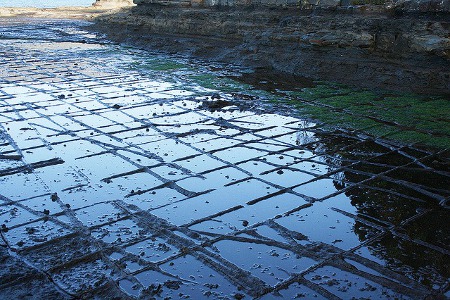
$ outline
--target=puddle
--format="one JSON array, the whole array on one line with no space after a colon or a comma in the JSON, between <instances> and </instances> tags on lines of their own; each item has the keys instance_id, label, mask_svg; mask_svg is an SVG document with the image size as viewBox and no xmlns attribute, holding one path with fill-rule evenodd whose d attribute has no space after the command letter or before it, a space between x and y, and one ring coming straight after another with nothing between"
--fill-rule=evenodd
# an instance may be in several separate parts
<instances>
[{"instance_id":1,"label":"puddle","mask_svg":"<svg viewBox=\"0 0 450 300\"><path fill-rule=\"evenodd\" d=\"M409 278L433 289L439 289L445 286L448 282L448 278L449 274L447 269L448 263L448 258L446 254L411 242L397 237L389 236L374 242L354 252L370 260L374 261L391 270L404 275Z\"/></svg>"},{"instance_id":2,"label":"puddle","mask_svg":"<svg viewBox=\"0 0 450 300\"><path fill-rule=\"evenodd\" d=\"M158 238L152 238L132 245L125 248L126 251L138 255L143 259L147 261L154 262L162 261L175 254L177 254L178 250L169 244L167 244L165 240Z\"/></svg>"},{"instance_id":3,"label":"puddle","mask_svg":"<svg viewBox=\"0 0 450 300\"><path fill-rule=\"evenodd\" d=\"M180 283L169 285L166 283L162 293L174 297L198 299L207 298L219 299L225 297L233 299L232 298L237 294L244 296L246 295L241 292L228 281L221 274L206 266L200 261L195 259L191 256L186 256L160 266L163 270L173 275L178 276L181 280L181 285Z\"/></svg>"},{"instance_id":4,"label":"puddle","mask_svg":"<svg viewBox=\"0 0 450 300\"><path fill-rule=\"evenodd\" d=\"M214 245L219 249L220 255L235 264L239 267L250 272L254 276L264 281L269 284L274 285L288 278L291 273L298 273L317 263L313 260L305 257L300 257L289 251L276 247L260 244L226 241L220 241Z\"/></svg>"},{"instance_id":5,"label":"puddle","mask_svg":"<svg viewBox=\"0 0 450 300\"><path fill-rule=\"evenodd\" d=\"M286 109L271 100L300 96L319 103L337 89L298 78L274 79L262 72L249 74L235 66L210 67L199 61L114 45L83 28L83 21L34 21L2 24L0 86L0 221L4 246L11 254L0 252L0 260L6 259L8 268L14 268L10 254L21 263L32 262L36 272L45 272L57 290L81 297L202 299L375 298L417 299L448 296L449 233L447 228L449 191L448 152L393 143L355 131L336 129L334 117L344 117L324 106L311 106L328 118L321 123L311 122L301 110ZM0 274L0 281L20 289L14 282ZM366 128L379 128L368 121Z\"/></svg>"},{"instance_id":6,"label":"puddle","mask_svg":"<svg viewBox=\"0 0 450 300\"><path fill-rule=\"evenodd\" d=\"M317 270L308 276L306 278L310 280L343 299L349 297L357 298L380 299L414 299L395 292L376 283L361 277L348 272L344 272L336 268L326 266Z\"/></svg>"},{"instance_id":7,"label":"puddle","mask_svg":"<svg viewBox=\"0 0 450 300\"><path fill-rule=\"evenodd\" d=\"M265 221L266 220L275 218L308 203L307 201L297 196L290 194L282 194L265 199L253 204L248 204L237 210L214 218L214 222L219 222L233 230L241 230L254 225ZM201 224L198 226L193 226L191 229L203 231L209 231Z\"/></svg>"},{"instance_id":8,"label":"puddle","mask_svg":"<svg viewBox=\"0 0 450 300\"><path fill-rule=\"evenodd\" d=\"M299 232L307 237L310 242L320 242L336 246L344 250L348 250L357 246L362 242L378 233L377 230L368 227L363 224L332 209L335 205L339 207L339 203L336 203L330 199L323 202L315 202L312 207L305 208L288 216L276 220L277 223L291 230Z\"/></svg>"}]
</instances>

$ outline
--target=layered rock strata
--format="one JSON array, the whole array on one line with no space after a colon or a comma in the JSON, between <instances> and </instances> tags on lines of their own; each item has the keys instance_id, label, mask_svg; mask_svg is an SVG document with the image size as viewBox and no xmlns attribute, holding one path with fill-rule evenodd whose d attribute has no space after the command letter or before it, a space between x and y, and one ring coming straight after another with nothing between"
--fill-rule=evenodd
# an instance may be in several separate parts
<instances>
[{"instance_id":1,"label":"layered rock strata","mask_svg":"<svg viewBox=\"0 0 450 300\"><path fill-rule=\"evenodd\" d=\"M378 6L365 6L328 9L300 9L296 7L276 7L248 6L240 7L218 6L211 7L151 4L143 4L141 0L134 0L142 5L117 13L98 18L98 26L110 34L111 38L151 49L161 49L173 53L181 53L216 60L275 70L318 79L329 80L356 86L433 93L450 93L450 15L446 12L413 13L402 10L387 10Z\"/></svg>"}]
</instances>

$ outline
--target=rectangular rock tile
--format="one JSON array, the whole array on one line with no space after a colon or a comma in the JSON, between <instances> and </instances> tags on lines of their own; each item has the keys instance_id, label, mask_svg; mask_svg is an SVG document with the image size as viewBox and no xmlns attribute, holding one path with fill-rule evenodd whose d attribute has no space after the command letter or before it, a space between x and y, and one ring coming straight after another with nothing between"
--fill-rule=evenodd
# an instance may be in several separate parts
<instances>
[{"instance_id":1,"label":"rectangular rock tile","mask_svg":"<svg viewBox=\"0 0 450 300\"><path fill-rule=\"evenodd\" d=\"M136 169L133 165L125 160L114 155L109 153L98 155L82 158L76 160L77 168L92 181L97 182L101 181L103 178L107 178L115 175L133 171ZM97 166L103 166L100 168Z\"/></svg>"},{"instance_id":2,"label":"rectangular rock tile","mask_svg":"<svg viewBox=\"0 0 450 300\"><path fill-rule=\"evenodd\" d=\"M281 166L290 165L301 160L307 159L313 157L314 155L312 152L303 150L287 150L289 151L285 151L275 154L270 154L261 158L267 162L272 163L272 164Z\"/></svg>"},{"instance_id":3,"label":"rectangular rock tile","mask_svg":"<svg viewBox=\"0 0 450 300\"><path fill-rule=\"evenodd\" d=\"M312 173L319 176L325 175L331 171L333 170L327 165L317 161L311 160L306 160L291 165L288 167L298 169L302 171Z\"/></svg>"},{"instance_id":4,"label":"rectangular rock tile","mask_svg":"<svg viewBox=\"0 0 450 300\"><path fill-rule=\"evenodd\" d=\"M70 205L71 209L75 209L95 204L100 202L107 201L111 201L123 199L130 191L126 189L113 185L109 185L103 182L98 184L91 184L84 186L74 187L70 189L65 190L61 192L58 192L58 196L65 205Z\"/></svg>"},{"instance_id":5,"label":"rectangular rock tile","mask_svg":"<svg viewBox=\"0 0 450 300\"><path fill-rule=\"evenodd\" d=\"M9 199L14 201L42 195L49 192L49 191L45 185L35 174L29 173L26 174L21 172L21 173L3 177L0 177L1 195ZM17 188L20 187L20 190Z\"/></svg>"},{"instance_id":6,"label":"rectangular rock tile","mask_svg":"<svg viewBox=\"0 0 450 300\"><path fill-rule=\"evenodd\" d=\"M242 143L240 141L229 138L217 138L215 139L211 139L209 140L196 143L193 143L192 146L203 151L209 152L212 151L226 148L231 147L240 143Z\"/></svg>"},{"instance_id":7,"label":"rectangular rock tile","mask_svg":"<svg viewBox=\"0 0 450 300\"><path fill-rule=\"evenodd\" d=\"M10 85L5 85L1 87L2 92L6 93L7 94L18 95L31 93L35 92L35 90L31 88L24 86L13 84L8 84Z\"/></svg>"},{"instance_id":8,"label":"rectangular rock tile","mask_svg":"<svg viewBox=\"0 0 450 300\"><path fill-rule=\"evenodd\" d=\"M209 140L214 139L218 137L218 135L208 132L200 131L200 132L179 136L179 139L184 142L188 144L193 144L203 142L205 142ZM210 126L205 126L206 128L207 129L215 130L218 129ZM197 128L200 126L194 126ZM186 132L184 133L188 132L190 131L184 131Z\"/></svg>"},{"instance_id":9,"label":"rectangular rock tile","mask_svg":"<svg viewBox=\"0 0 450 300\"><path fill-rule=\"evenodd\" d=\"M237 164L237 168L238 167L245 170L246 171L251 173L253 177L257 177L261 178L263 175L261 174L276 168L272 165L268 164L262 159L261 160L257 159L259 160L251 160L243 163Z\"/></svg>"},{"instance_id":10,"label":"rectangular rock tile","mask_svg":"<svg viewBox=\"0 0 450 300\"><path fill-rule=\"evenodd\" d=\"M266 300L270 300L275 298L294 299L312 299L323 300L330 299L323 296L319 293L309 288L304 285L295 282L287 287L286 289L282 289L274 293L269 293L259 299Z\"/></svg>"},{"instance_id":11,"label":"rectangular rock tile","mask_svg":"<svg viewBox=\"0 0 450 300\"><path fill-rule=\"evenodd\" d=\"M2 207L2 213L0 216L0 223L5 225L8 228L19 226L25 223L31 222L41 217L23 208L13 205L7 205Z\"/></svg>"},{"instance_id":12,"label":"rectangular rock tile","mask_svg":"<svg viewBox=\"0 0 450 300\"><path fill-rule=\"evenodd\" d=\"M143 259L147 261L155 263L166 259L180 252L179 250L172 245L168 244L166 240L156 237L154 237L131 245L125 248L125 252L126 251Z\"/></svg>"},{"instance_id":13,"label":"rectangular rock tile","mask_svg":"<svg viewBox=\"0 0 450 300\"><path fill-rule=\"evenodd\" d=\"M320 140L320 139L315 133L308 131L302 131L298 132L291 132L281 136L274 137L274 140L292 145L296 145L299 146L308 144L316 142Z\"/></svg>"},{"instance_id":14,"label":"rectangular rock tile","mask_svg":"<svg viewBox=\"0 0 450 300\"><path fill-rule=\"evenodd\" d=\"M142 193L128 194L126 195L124 201L129 204L137 207L142 210L152 210L160 207L165 206L177 201L186 198L186 196L170 188L159 188L157 189Z\"/></svg>"},{"instance_id":15,"label":"rectangular rock tile","mask_svg":"<svg viewBox=\"0 0 450 300\"><path fill-rule=\"evenodd\" d=\"M142 228L139 227L133 220L129 219L124 219L126 220L121 220L114 223L108 224L98 228L91 230L91 236L105 243L110 244L115 244L117 245L125 243L130 242L134 239L139 238L145 236L142 232Z\"/></svg>"},{"instance_id":16,"label":"rectangular rock tile","mask_svg":"<svg viewBox=\"0 0 450 300\"><path fill-rule=\"evenodd\" d=\"M46 188L53 192L57 192L62 190L68 188L80 185L86 185L89 181L81 173L66 164L59 164L37 169L33 172L41 179L41 181L45 184Z\"/></svg>"},{"instance_id":17,"label":"rectangular rock tile","mask_svg":"<svg viewBox=\"0 0 450 300\"><path fill-rule=\"evenodd\" d=\"M79 236L68 236L68 237L56 240L41 246L36 249L30 250L26 250L20 254L35 266L47 271L51 269L71 262L75 260L88 257L92 254L99 250L87 240Z\"/></svg>"},{"instance_id":18,"label":"rectangular rock tile","mask_svg":"<svg viewBox=\"0 0 450 300\"><path fill-rule=\"evenodd\" d=\"M247 148L245 147L235 146L237 147L234 147L219 151L213 153L213 155L225 161L229 162L233 164L251 159L257 158L267 154L267 152L265 151Z\"/></svg>"},{"instance_id":19,"label":"rectangular rock tile","mask_svg":"<svg viewBox=\"0 0 450 300\"><path fill-rule=\"evenodd\" d=\"M278 185L284 187L289 188L293 186L307 182L316 178L314 176L303 172L289 169L278 169L268 173L264 173L257 177L262 179Z\"/></svg>"},{"instance_id":20,"label":"rectangular rock tile","mask_svg":"<svg viewBox=\"0 0 450 300\"><path fill-rule=\"evenodd\" d=\"M214 245L219 251L221 256L241 268L249 272L254 276L264 281L268 284L273 286L289 278L291 273L299 273L316 264L316 261L306 257L300 257L291 251L274 246L245 242L241 242L226 240L215 243Z\"/></svg>"},{"instance_id":21,"label":"rectangular rock tile","mask_svg":"<svg viewBox=\"0 0 450 300\"><path fill-rule=\"evenodd\" d=\"M142 148L154 153L163 159L164 161L169 162L194 155L201 154L200 152L186 145L180 143L172 139L164 139L166 140L161 140L156 143L150 143L143 145L138 145Z\"/></svg>"},{"instance_id":22,"label":"rectangular rock tile","mask_svg":"<svg viewBox=\"0 0 450 300\"><path fill-rule=\"evenodd\" d=\"M152 270L146 270L135 275L135 277L139 283L143 286L145 290L145 294L149 294L151 296L160 295L166 282L170 287L171 285L169 284L178 282L177 278L163 274L163 273ZM119 282L120 288L130 295L138 295L141 293L140 286L132 283L125 279ZM173 286L176 287L177 285Z\"/></svg>"},{"instance_id":23,"label":"rectangular rock tile","mask_svg":"<svg viewBox=\"0 0 450 300\"><path fill-rule=\"evenodd\" d=\"M201 176L191 176L181 180L177 181L177 185L178 185L187 190L195 192L201 192L222 187L227 184L249 177L247 174L237 169L238 168L227 167L203 174Z\"/></svg>"},{"instance_id":24,"label":"rectangular rock tile","mask_svg":"<svg viewBox=\"0 0 450 300\"><path fill-rule=\"evenodd\" d=\"M163 166L159 166L151 168L150 170L159 176L163 178L168 181L173 181L185 178L191 175L191 172L177 168L174 167L170 165L161 165Z\"/></svg>"},{"instance_id":25,"label":"rectangular rock tile","mask_svg":"<svg viewBox=\"0 0 450 300\"><path fill-rule=\"evenodd\" d=\"M283 194L271 197L250 205L246 205L240 209L218 217L214 218L215 221L219 221L236 230L241 230L253 225L282 215L291 210L309 203L302 198L292 194L285 193Z\"/></svg>"},{"instance_id":26,"label":"rectangular rock tile","mask_svg":"<svg viewBox=\"0 0 450 300\"><path fill-rule=\"evenodd\" d=\"M154 125L158 126L162 125L163 126L174 125L195 124L200 123L208 119L204 116L195 112L183 112L185 113L180 113L175 115L160 117L162 118L155 118L151 121ZM161 128L161 130L166 130L163 128ZM176 108L176 105L172 107Z\"/></svg>"},{"instance_id":27,"label":"rectangular rock tile","mask_svg":"<svg viewBox=\"0 0 450 300\"><path fill-rule=\"evenodd\" d=\"M50 221L45 220L41 220L19 227L9 230L3 233L3 235L8 242L11 248L16 249L21 249L42 244L54 239L62 237L68 235L73 232Z\"/></svg>"},{"instance_id":28,"label":"rectangular rock tile","mask_svg":"<svg viewBox=\"0 0 450 300\"><path fill-rule=\"evenodd\" d=\"M176 106L168 104L164 104L160 105L156 104L157 105L141 105L129 108L124 108L122 111L127 114L139 119L143 118L146 119L153 118L159 116L163 116L169 114L174 114L183 112L185 111ZM173 96L166 95L171 98Z\"/></svg>"},{"instance_id":29,"label":"rectangular rock tile","mask_svg":"<svg viewBox=\"0 0 450 300\"><path fill-rule=\"evenodd\" d=\"M176 225L180 225L212 215L239 205L243 205L247 202L277 191L276 189L256 180L250 180L224 187L215 191L182 201L173 205L152 211L156 215Z\"/></svg>"},{"instance_id":30,"label":"rectangular rock tile","mask_svg":"<svg viewBox=\"0 0 450 300\"><path fill-rule=\"evenodd\" d=\"M320 199L339 191L339 187L333 179L328 179L320 179L307 183L301 185L293 189L293 191L306 196L318 199Z\"/></svg>"},{"instance_id":31,"label":"rectangular rock tile","mask_svg":"<svg viewBox=\"0 0 450 300\"><path fill-rule=\"evenodd\" d=\"M263 140L259 142L249 142L245 143L245 147L256 149L263 149L266 151L272 152L281 151L287 149L289 146L272 142L269 140Z\"/></svg>"},{"instance_id":32,"label":"rectangular rock tile","mask_svg":"<svg viewBox=\"0 0 450 300\"><path fill-rule=\"evenodd\" d=\"M75 211L75 216L84 226L89 227L96 226L107 223L115 221L127 215L127 214L120 209L115 206L111 203L101 203L82 208Z\"/></svg>"},{"instance_id":33,"label":"rectangular rock tile","mask_svg":"<svg viewBox=\"0 0 450 300\"><path fill-rule=\"evenodd\" d=\"M57 201L53 201L51 195L44 195L44 196L29 198L31 199L21 201L19 202L20 204L38 212L44 212L44 210L48 210L50 214L57 214L62 212L65 208L66 207L61 207L61 206Z\"/></svg>"},{"instance_id":34,"label":"rectangular rock tile","mask_svg":"<svg viewBox=\"0 0 450 300\"><path fill-rule=\"evenodd\" d=\"M229 225L224 223L221 221L214 219L210 220L207 220L189 227L192 230L207 233L217 234L222 235L226 235L231 233L235 231L236 229Z\"/></svg>"},{"instance_id":35,"label":"rectangular rock tile","mask_svg":"<svg viewBox=\"0 0 450 300\"><path fill-rule=\"evenodd\" d=\"M346 250L359 246L364 241L380 232L363 224L332 209L337 204L333 201L329 201L325 200L324 202L316 202L310 207L302 209L288 216L275 220L276 223L289 229L300 233L308 237L309 242L323 242L340 248Z\"/></svg>"},{"instance_id":36,"label":"rectangular rock tile","mask_svg":"<svg viewBox=\"0 0 450 300\"><path fill-rule=\"evenodd\" d=\"M100 116L98 115L94 115L90 114L92 115L87 115L74 117L75 120L79 122L84 126L88 128L90 127L94 128L98 128L100 127L114 125L115 123L108 119Z\"/></svg>"},{"instance_id":37,"label":"rectangular rock tile","mask_svg":"<svg viewBox=\"0 0 450 300\"><path fill-rule=\"evenodd\" d=\"M64 290L68 291L72 294L84 294L88 290L92 291L101 286L106 284L108 280L107 276L112 271L105 263L99 260L89 262L85 262L72 266L69 268L65 268L56 273L52 273L53 280L57 282Z\"/></svg>"},{"instance_id":38,"label":"rectangular rock tile","mask_svg":"<svg viewBox=\"0 0 450 300\"><path fill-rule=\"evenodd\" d=\"M177 159L176 164L190 170L195 173L200 173L204 172L221 167L225 167L225 163L210 157L211 156L205 155L200 155L194 157L182 160L178 160Z\"/></svg>"},{"instance_id":39,"label":"rectangular rock tile","mask_svg":"<svg viewBox=\"0 0 450 300\"><path fill-rule=\"evenodd\" d=\"M183 281L177 280L170 282L166 282L163 284L161 296L177 298L203 299L210 298L220 299L221 298L235 298L239 294L244 298L245 294L227 280L223 275L191 256L186 256L177 259L165 264L161 265L162 270L167 272L182 279Z\"/></svg>"},{"instance_id":40,"label":"rectangular rock tile","mask_svg":"<svg viewBox=\"0 0 450 300\"><path fill-rule=\"evenodd\" d=\"M381 299L397 298L402 299L413 299L404 295L403 295L370 280L359 276L333 267L325 266L314 271L306 276L307 279L320 286L337 296L343 299L350 297Z\"/></svg>"}]
</instances>

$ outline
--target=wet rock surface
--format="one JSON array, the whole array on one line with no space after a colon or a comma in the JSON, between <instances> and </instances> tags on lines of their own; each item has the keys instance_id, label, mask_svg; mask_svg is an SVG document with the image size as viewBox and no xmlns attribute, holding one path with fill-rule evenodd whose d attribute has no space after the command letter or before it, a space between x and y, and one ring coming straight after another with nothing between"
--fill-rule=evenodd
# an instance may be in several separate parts
<instances>
[{"instance_id":1,"label":"wet rock surface","mask_svg":"<svg viewBox=\"0 0 450 300\"><path fill-rule=\"evenodd\" d=\"M31 25L18 21L2 23L0 83L0 259L3 267L0 273L0 295L5 298L96 299L253 299L296 298L341 299L360 298L385 299L446 299L449 295L449 188L448 149L434 150L402 145L343 130L330 131L326 124L314 123L293 113L281 113L267 100L274 95L230 79L242 70L117 46L84 29L84 22L40 21ZM27 39L30 29L34 32L34 40Z\"/></svg>"},{"instance_id":2,"label":"wet rock surface","mask_svg":"<svg viewBox=\"0 0 450 300\"><path fill-rule=\"evenodd\" d=\"M266 72L273 70L320 80L328 80L360 87L431 93L450 93L450 39L449 11L417 13L404 9L394 10L379 6L350 6L337 9L303 9L296 7L267 7L263 5L246 6L182 7L175 5L142 4L118 13L103 15L96 19L97 26L112 39L148 49L161 49L169 53L178 53L254 67L266 68Z\"/></svg>"}]
</instances>

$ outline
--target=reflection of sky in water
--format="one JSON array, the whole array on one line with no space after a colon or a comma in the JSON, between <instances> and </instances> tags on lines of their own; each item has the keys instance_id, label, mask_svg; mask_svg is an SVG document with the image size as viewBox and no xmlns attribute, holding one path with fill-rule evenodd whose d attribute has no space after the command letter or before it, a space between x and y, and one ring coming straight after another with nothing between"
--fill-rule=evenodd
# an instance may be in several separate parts
<instances>
[{"instance_id":1,"label":"reflection of sky in water","mask_svg":"<svg viewBox=\"0 0 450 300\"><path fill-rule=\"evenodd\" d=\"M119 280L118 284L128 294L138 296L133 284L164 284L164 296L179 295L182 291L198 299L204 292L210 295L222 295L235 289L231 284L199 257L196 249L184 256L172 257L189 249L191 241L198 246L205 239L211 239L211 244L204 249L214 249L214 256L234 264L238 268L271 285L290 278L289 274L302 272L322 260L314 252L323 251L324 259L338 251L349 250L346 261L362 271L377 275L380 268L388 268L420 282L422 272L428 271L433 285L444 286L446 272L440 269L439 259L448 257L428 247L381 234L386 226L401 224L426 208L425 204L413 202L412 197L387 190L392 184L382 178L367 180L374 176L376 162L387 162L380 169L390 169L388 157L378 159L371 149L348 152L348 145L336 146L332 136L319 134L312 123L274 113L259 114L250 110L229 109L225 112L211 112L205 104L211 96L199 83L188 76L198 73L182 64L183 75L170 69L176 63L164 56L151 55L113 45L95 43L90 35L70 23L51 23L37 30L36 41L25 40L34 27L29 23L20 29L8 27L0 44L31 59L23 61L18 70L6 71L15 80L1 86L1 100L17 110L1 112L0 129L15 139L15 147L5 138L0 139L0 153L10 156L0 160L0 170L11 168L15 172L24 165L53 159L55 163L37 168L32 172L0 176L1 195L19 203L0 205L0 224L4 225L5 240L18 249L39 245L55 239L63 239L74 230L69 226L90 228L90 237L118 248L109 257L122 265L125 272L134 272L136 282L129 281L130 277ZM321 265L308 271L304 278L343 298L349 295L363 297L382 294L382 287L336 266ZM433 225L432 219L444 219L447 215L441 212L404 225L409 234L438 247L445 247L446 233L440 224ZM299 281L282 289L279 294L289 297L300 295L313 298L317 293ZM36 82L21 83L19 75L35 76L42 69L52 73L58 72L61 78L41 75ZM153 236L152 225L163 231L180 226L170 238L164 235ZM160 261L162 270L171 274L162 274L144 265ZM146 62L147 69L128 69L130 62ZM182 286L172 282L173 291L163 283L186 278ZM223 99L232 99L231 95L218 91ZM422 238L423 232L433 232L433 237ZM314 255L296 255L297 249ZM215 241L216 234L231 234ZM23 162L10 158L21 154ZM362 258L381 265L368 265ZM353 164L356 159L363 159L363 164ZM402 253L397 253L398 245L402 246ZM57 200L50 196L57 192Z\"/></svg>"},{"instance_id":2,"label":"reflection of sky in water","mask_svg":"<svg viewBox=\"0 0 450 300\"><path fill-rule=\"evenodd\" d=\"M42 0L38 1L32 0L0 0L0 7L31 7L46 8L66 6L91 6L96 0Z\"/></svg>"}]
</instances>

